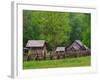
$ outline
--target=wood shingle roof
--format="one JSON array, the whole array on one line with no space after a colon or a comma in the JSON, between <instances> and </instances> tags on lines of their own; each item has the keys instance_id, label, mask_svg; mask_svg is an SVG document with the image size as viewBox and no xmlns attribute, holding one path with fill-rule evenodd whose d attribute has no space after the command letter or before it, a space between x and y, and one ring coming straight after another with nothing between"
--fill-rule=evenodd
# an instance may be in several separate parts
<instances>
[{"instance_id":1,"label":"wood shingle roof","mask_svg":"<svg viewBox=\"0 0 100 80\"><path fill-rule=\"evenodd\" d=\"M65 51L65 47L58 47L57 46L56 51Z\"/></svg>"},{"instance_id":2,"label":"wood shingle roof","mask_svg":"<svg viewBox=\"0 0 100 80\"><path fill-rule=\"evenodd\" d=\"M26 47L43 47L45 44L45 40L28 40L27 45L26 43Z\"/></svg>"}]
</instances>

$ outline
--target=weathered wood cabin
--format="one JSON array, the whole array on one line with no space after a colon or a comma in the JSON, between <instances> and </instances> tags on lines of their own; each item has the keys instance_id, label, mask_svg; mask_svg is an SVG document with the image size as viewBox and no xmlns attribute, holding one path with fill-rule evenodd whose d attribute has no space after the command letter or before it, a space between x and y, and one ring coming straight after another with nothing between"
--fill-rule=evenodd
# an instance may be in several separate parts
<instances>
[{"instance_id":1,"label":"weathered wood cabin","mask_svg":"<svg viewBox=\"0 0 100 80\"><path fill-rule=\"evenodd\" d=\"M58 58L65 58L65 47L57 47L56 50L57 55L58 53Z\"/></svg>"},{"instance_id":2,"label":"weathered wood cabin","mask_svg":"<svg viewBox=\"0 0 100 80\"><path fill-rule=\"evenodd\" d=\"M79 40L75 40L72 44L67 47L66 48L66 52L68 56L77 56L75 57L80 56L84 56L82 55L86 56L84 55L90 55L90 49Z\"/></svg>"},{"instance_id":3,"label":"weathered wood cabin","mask_svg":"<svg viewBox=\"0 0 100 80\"><path fill-rule=\"evenodd\" d=\"M77 51L78 50L85 50L90 49L79 40L75 40L71 45L67 47L67 50Z\"/></svg>"},{"instance_id":4,"label":"weathered wood cabin","mask_svg":"<svg viewBox=\"0 0 100 80\"><path fill-rule=\"evenodd\" d=\"M47 50L47 45L45 41L46 40L29 40L26 45L26 49L27 47L29 49L28 54L29 58L28 56L29 61L31 59L33 59L37 60L44 59L46 58Z\"/></svg>"},{"instance_id":5,"label":"weathered wood cabin","mask_svg":"<svg viewBox=\"0 0 100 80\"><path fill-rule=\"evenodd\" d=\"M57 47L55 51L52 55L52 59L56 59L65 58L65 47Z\"/></svg>"}]
</instances>

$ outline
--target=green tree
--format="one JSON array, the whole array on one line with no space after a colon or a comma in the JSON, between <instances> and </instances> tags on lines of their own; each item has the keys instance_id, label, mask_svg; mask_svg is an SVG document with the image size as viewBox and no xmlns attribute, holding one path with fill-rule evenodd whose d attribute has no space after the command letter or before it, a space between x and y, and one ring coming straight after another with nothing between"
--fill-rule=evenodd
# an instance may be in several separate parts
<instances>
[{"instance_id":1,"label":"green tree","mask_svg":"<svg viewBox=\"0 0 100 80\"><path fill-rule=\"evenodd\" d=\"M72 28L72 30L70 36L70 40L73 41L77 39L81 40L81 41L89 47L90 47L91 37L91 28L89 27L91 27L90 23L91 24L90 20L91 20L90 18L90 14L86 13L70 13L69 18L69 23Z\"/></svg>"},{"instance_id":2,"label":"green tree","mask_svg":"<svg viewBox=\"0 0 100 80\"><path fill-rule=\"evenodd\" d=\"M68 19L69 13L61 12L55 12L39 11L24 11L23 14L23 19L24 23L23 25L24 31L23 35L24 35L23 39L24 37L24 47L26 43L28 41L26 40L33 39L43 39L47 41L49 50L52 49L53 49L57 46L66 46L66 45L69 41L70 34L71 30L71 28L68 23L69 23L67 19Z\"/></svg>"},{"instance_id":3,"label":"green tree","mask_svg":"<svg viewBox=\"0 0 100 80\"><path fill-rule=\"evenodd\" d=\"M86 13L77 13L63 12L41 11L35 11L27 10L23 10L23 42L24 42L23 44L24 48L28 40L32 39L35 40L42 40L40 39L46 40L46 41L48 44L48 50L51 50L57 47L58 46L66 46L73 41L77 39L81 40L81 41L89 47L91 47L90 43L91 41L91 25L90 18L91 18L90 14Z\"/></svg>"}]
</instances>

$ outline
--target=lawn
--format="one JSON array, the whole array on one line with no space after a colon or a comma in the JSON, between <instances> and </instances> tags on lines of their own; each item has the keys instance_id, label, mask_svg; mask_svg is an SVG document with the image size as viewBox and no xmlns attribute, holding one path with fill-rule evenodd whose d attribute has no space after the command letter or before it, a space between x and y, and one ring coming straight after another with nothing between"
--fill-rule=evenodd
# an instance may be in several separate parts
<instances>
[{"instance_id":1,"label":"lawn","mask_svg":"<svg viewBox=\"0 0 100 80\"><path fill-rule=\"evenodd\" d=\"M91 57L89 56L85 56L87 57L72 58L68 58L56 60L48 60L34 61L25 61L23 64L23 68L26 69L31 69L44 68L51 68L64 67L72 67L85 66L90 66L91 64Z\"/></svg>"}]
</instances>

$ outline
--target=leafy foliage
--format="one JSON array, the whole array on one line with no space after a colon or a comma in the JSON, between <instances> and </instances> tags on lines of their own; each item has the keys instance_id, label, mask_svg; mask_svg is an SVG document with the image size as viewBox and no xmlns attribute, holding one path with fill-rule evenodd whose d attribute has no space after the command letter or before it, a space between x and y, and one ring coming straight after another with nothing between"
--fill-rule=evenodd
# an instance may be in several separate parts
<instances>
[{"instance_id":1,"label":"leafy foliage","mask_svg":"<svg viewBox=\"0 0 100 80\"><path fill-rule=\"evenodd\" d=\"M46 40L46 41L48 44L48 50L53 50L55 47L60 46L68 46L66 45L73 41L77 39L79 39L89 47L90 47L90 38L91 34L90 29L90 14L84 13L78 13L62 12L58 12L38 11L24 10L23 13L23 42L24 42L23 44L24 48L28 40L32 39L35 40L41 39Z\"/></svg>"},{"instance_id":2,"label":"leafy foliage","mask_svg":"<svg viewBox=\"0 0 100 80\"><path fill-rule=\"evenodd\" d=\"M72 28L72 30L70 36L70 40L72 41L78 39L82 41L83 41L83 43L87 45L89 47L90 47L90 43L91 39L90 41L91 37L91 32L90 25L91 27L90 23L91 25L90 18L90 14L86 13L70 13L69 19L69 23Z\"/></svg>"}]
</instances>

